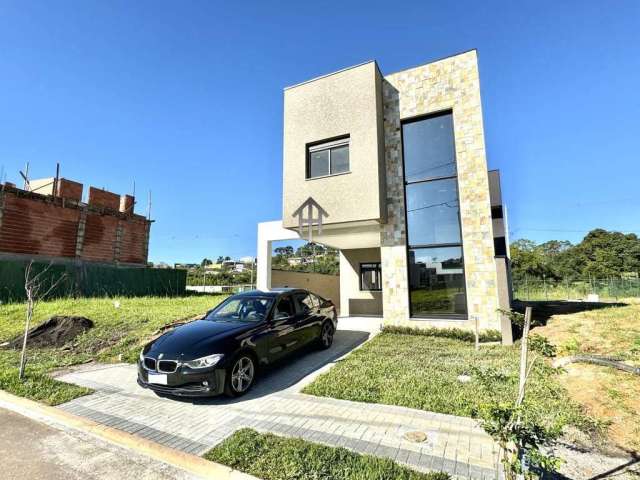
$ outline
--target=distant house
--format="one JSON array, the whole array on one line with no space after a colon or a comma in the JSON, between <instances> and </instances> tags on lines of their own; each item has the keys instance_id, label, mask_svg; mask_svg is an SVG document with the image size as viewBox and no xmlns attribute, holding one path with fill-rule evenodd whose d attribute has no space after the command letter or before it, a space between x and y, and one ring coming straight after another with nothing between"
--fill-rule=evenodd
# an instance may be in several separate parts
<instances>
[{"instance_id":1,"label":"distant house","mask_svg":"<svg viewBox=\"0 0 640 480\"><path fill-rule=\"evenodd\" d=\"M219 263L215 263L213 264L209 264L204 266L204 268L205 272L210 273L208 272L215 273L219 273L223 268L223 264Z\"/></svg>"}]
</instances>

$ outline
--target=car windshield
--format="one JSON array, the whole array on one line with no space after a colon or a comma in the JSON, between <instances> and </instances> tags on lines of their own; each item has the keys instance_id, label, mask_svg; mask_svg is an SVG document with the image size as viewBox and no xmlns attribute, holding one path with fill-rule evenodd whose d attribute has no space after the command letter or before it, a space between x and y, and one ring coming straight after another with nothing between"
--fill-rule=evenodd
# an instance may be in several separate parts
<instances>
[{"instance_id":1,"label":"car windshield","mask_svg":"<svg viewBox=\"0 0 640 480\"><path fill-rule=\"evenodd\" d=\"M265 319L273 303L273 299L264 297L246 297L242 297L230 298L225 301L208 313L205 318L206 320L221 321L234 321L255 322L260 321Z\"/></svg>"}]
</instances>

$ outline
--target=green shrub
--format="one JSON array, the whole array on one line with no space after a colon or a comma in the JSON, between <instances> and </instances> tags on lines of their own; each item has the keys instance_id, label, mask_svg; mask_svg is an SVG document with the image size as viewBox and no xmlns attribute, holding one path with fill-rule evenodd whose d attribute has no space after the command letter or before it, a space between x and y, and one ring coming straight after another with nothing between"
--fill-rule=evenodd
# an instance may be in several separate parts
<instances>
[{"instance_id":1,"label":"green shrub","mask_svg":"<svg viewBox=\"0 0 640 480\"><path fill-rule=\"evenodd\" d=\"M547 338L538 334L531 334L528 338L528 344L531 349L532 350L546 357L555 357L557 352L555 346L549 342Z\"/></svg>"},{"instance_id":2,"label":"green shrub","mask_svg":"<svg viewBox=\"0 0 640 480\"><path fill-rule=\"evenodd\" d=\"M457 328L437 328L431 327L423 328L403 326L397 326L385 325L382 329L383 332L387 333L413 335L430 336L434 337L447 338L471 342L475 342L475 335L473 331L465 330ZM502 337L500 332L496 330L485 330L480 333L480 342L497 342L501 341Z\"/></svg>"},{"instance_id":3,"label":"green shrub","mask_svg":"<svg viewBox=\"0 0 640 480\"><path fill-rule=\"evenodd\" d=\"M375 457L368 455L361 455L346 449L326 446L310 442L297 438L285 438L270 434L262 434L250 429L241 429L204 455L205 458L266 480L315 479L350 480L447 480L451 477L443 472L420 473L399 465L389 459Z\"/></svg>"}]
</instances>

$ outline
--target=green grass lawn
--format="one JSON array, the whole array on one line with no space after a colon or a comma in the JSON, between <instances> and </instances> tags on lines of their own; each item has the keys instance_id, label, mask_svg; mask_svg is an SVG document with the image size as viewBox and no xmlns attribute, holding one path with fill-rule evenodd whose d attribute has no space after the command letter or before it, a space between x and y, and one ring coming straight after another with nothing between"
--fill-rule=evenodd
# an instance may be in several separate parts
<instances>
[{"instance_id":1,"label":"green grass lawn","mask_svg":"<svg viewBox=\"0 0 640 480\"><path fill-rule=\"evenodd\" d=\"M34 316L34 327L54 315L69 315L84 316L94 321L94 328L80 336L64 348L29 349L26 381L22 382L17 379L20 351L0 349L0 388L11 393L55 405L91 392L90 390L50 379L48 374L55 369L91 361L112 362L135 362L142 344L160 327L180 319L187 319L202 313L218 304L225 296L151 297L129 298L124 297L64 299L48 301L38 304ZM0 343L22 334L24 328L25 308L23 303L0 305Z\"/></svg>"},{"instance_id":2,"label":"green grass lawn","mask_svg":"<svg viewBox=\"0 0 640 480\"><path fill-rule=\"evenodd\" d=\"M344 448L330 447L298 439L280 437L272 434L262 434L250 429L241 429L213 449L205 454L205 458L266 480L324 479L341 480L446 480L451 477L444 473L420 473L399 465L390 460L355 453Z\"/></svg>"},{"instance_id":3,"label":"green grass lawn","mask_svg":"<svg viewBox=\"0 0 640 480\"><path fill-rule=\"evenodd\" d=\"M305 388L304 393L356 401L396 405L460 416L481 417L482 405L494 401L515 401L518 382L519 348L496 345L485 345L477 353L472 343L454 339L431 336L383 332L340 362ZM580 409L568 399L566 392L557 380L557 373L540 358L535 364L528 388L527 414L539 419L546 427L558 432L564 425L571 424L586 430L593 425ZM461 374L471 375L471 382L461 383L456 379Z\"/></svg>"}]
</instances>

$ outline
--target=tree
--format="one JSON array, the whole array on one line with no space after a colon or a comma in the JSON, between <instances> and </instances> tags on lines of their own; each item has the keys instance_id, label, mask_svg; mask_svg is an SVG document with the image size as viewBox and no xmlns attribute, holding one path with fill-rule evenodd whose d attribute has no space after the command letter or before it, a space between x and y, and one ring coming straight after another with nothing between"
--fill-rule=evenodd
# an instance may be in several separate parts
<instances>
[{"instance_id":1,"label":"tree","mask_svg":"<svg viewBox=\"0 0 640 480\"><path fill-rule=\"evenodd\" d=\"M540 476L531 471L531 467L544 471L555 471L559 464L558 459L551 455L546 454L547 447L554 441L556 434L530 418L526 414L527 408L524 404L526 393L527 382L537 358L529 359L529 332L531 324L532 307L528 306L523 319L523 336L521 342L520 369L518 389L516 400L513 404L507 402L489 403L482 406L481 410L481 423L486 432L494 438L499 447L499 457L504 467L504 472L506 480L515 480L519 478L532 479ZM513 320L519 319L519 315L512 315Z\"/></svg>"},{"instance_id":2,"label":"tree","mask_svg":"<svg viewBox=\"0 0 640 480\"><path fill-rule=\"evenodd\" d=\"M569 241L557 240L551 240L539 245L530 240L521 239L511 244L511 256L512 276L515 282L523 280L527 277L540 279L544 277L549 279L564 280L618 277L640 272L640 240L636 234L624 234L620 232L610 232L603 229L596 229L589 232L579 244L573 246Z\"/></svg>"},{"instance_id":3,"label":"tree","mask_svg":"<svg viewBox=\"0 0 640 480\"><path fill-rule=\"evenodd\" d=\"M216 261L216 264L222 264L224 260L224 257L223 256L219 256Z\"/></svg>"},{"instance_id":4,"label":"tree","mask_svg":"<svg viewBox=\"0 0 640 480\"><path fill-rule=\"evenodd\" d=\"M212 260L208 259L209 258L204 258L201 262L201 267L205 267L205 266L213 264Z\"/></svg>"},{"instance_id":5,"label":"tree","mask_svg":"<svg viewBox=\"0 0 640 480\"><path fill-rule=\"evenodd\" d=\"M47 288L45 277L52 264L50 264L37 273L34 272L34 265L32 260L27 266L25 270L25 282L24 286L27 299L26 306L25 328L19 368L19 379L23 380L27 357L27 343L29 330L35 309L39 301L46 298L50 293L54 291L66 276L66 274L61 275L54 281L51 279Z\"/></svg>"},{"instance_id":6,"label":"tree","mask_svg":"<svg viewBox=\"0 0 640 480\"><path fill-rule=\"evenodd\" d=\"M293 255L294 254L294 250L292 246L286 245L288 246L278 247L274 249L275 254L285 257L289 257Z\"/></svg>"},{"instance_id":7,"label":"tree","mask_svg":"<svg viewBox=\"0 0 640 480\"><path fill-rule=\"evenodd\" d=\"M520 281L528 276L541 278L550 273L548 266L545 262L544 257L535 242L524 239L511 243L511 257L512 275L515 281Z\"/></svg>"},{"instance_id":8,"label":"tree","mask_svg":"<svg viewBox=\"0 0 640 480\"><path fill-rule=\"evenodd\" d=\"M640 241L635 234L625 234L618 232L611 232L601 229L591 230L576 248L576 259L582 266L582 277L606 278L613 276L619 276L625 273L640 271Z\"/></svg>"}]
</instances>

